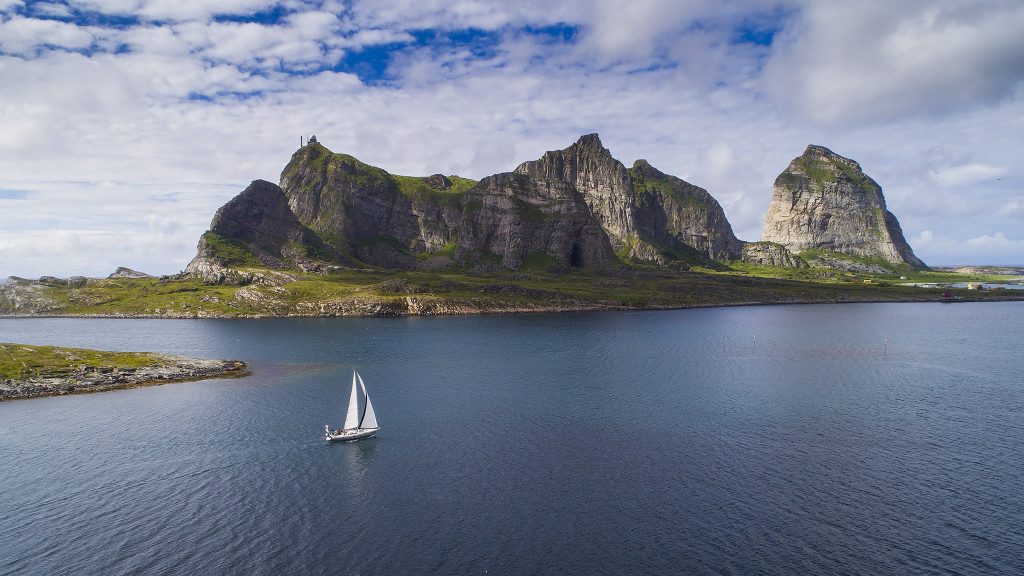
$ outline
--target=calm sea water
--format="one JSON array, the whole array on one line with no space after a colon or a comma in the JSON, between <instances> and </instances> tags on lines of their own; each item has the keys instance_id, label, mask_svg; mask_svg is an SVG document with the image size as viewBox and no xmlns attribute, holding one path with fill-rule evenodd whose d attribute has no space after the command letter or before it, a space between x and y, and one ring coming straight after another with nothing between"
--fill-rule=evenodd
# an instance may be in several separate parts
<instances>
[{"instance_id":1,"label":"calm sea water","mask_svg":"<svg viewBox=\"0 0 1024 576\"><path fill-rule=\"evenodd\" d=\"M0 403L0 574L1024 574L1024 303L948 303L762 307L653 312L431 318L210 321L56 319L0 320L0 340L246 359L256 373L250 378L186 383L88 395ZM327 446L321 438L324 423L341 424L353 365L366 380L383 429L375 439Z\"/></svg>"}]
</instances>

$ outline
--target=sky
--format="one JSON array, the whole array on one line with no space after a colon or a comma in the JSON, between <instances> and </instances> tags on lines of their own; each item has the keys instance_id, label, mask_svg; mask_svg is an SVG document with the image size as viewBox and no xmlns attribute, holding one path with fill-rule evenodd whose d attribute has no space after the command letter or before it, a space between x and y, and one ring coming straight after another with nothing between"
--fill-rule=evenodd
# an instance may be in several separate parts
<instances>
[{"instance_id":1,"label":"sky","mask_svg":"<svg viewBox=\"0 0 1024 576\"><path fill-rule=\"evenodd\" d=\"M913 250L928 264L1024 264L1024 4L1017 0L779 0L632 0L526 0L522 1L442 0L104 0L48 1L0 0L0 276L105 276L121 265L153 274L173 274L185 268L217 208L258 178L275 182L304 135L397 175L455 174L479 179L572 144L583 134L597 132L611 153L629 167L638 157L707 190L721 203L739 239L758 240L776 176L811 143L856 160L879 183Z\"/></svg>"}]
</instances>

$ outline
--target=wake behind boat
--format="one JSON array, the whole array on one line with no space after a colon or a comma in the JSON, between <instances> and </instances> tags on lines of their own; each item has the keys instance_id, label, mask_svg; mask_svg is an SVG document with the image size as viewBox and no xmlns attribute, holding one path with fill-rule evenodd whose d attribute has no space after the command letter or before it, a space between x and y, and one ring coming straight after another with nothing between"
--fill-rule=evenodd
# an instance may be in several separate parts
<instances>
[{"instance_id":1,"label":"wake behind boat","mask_svg":"<svg viewBox=\"0 0 1024 576\"><path fill-rule=\"evenodd\" d=\"M351 392L345 420L342 429L332 431L329 426L325 424L325 438L326 442L339 441L351 441L373 436L379 429L375 416L372 405L361 377L353 370L353 376ZM359 410L359 393L357 389L357 381L364 399L362 411Z\"/></svg>"}]
</instances>

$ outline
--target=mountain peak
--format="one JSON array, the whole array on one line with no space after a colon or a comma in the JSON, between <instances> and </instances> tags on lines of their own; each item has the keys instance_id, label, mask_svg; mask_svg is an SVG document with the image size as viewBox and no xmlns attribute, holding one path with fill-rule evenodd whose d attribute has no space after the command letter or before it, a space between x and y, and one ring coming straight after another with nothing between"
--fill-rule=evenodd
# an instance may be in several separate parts
<instances>
[{"instance_id":1,"label":"mountain peak","mask_svg":"<svg viewBox=\"0 0 1024 576\"><path fill-rule=\"evenodd\" d=\"M862 169L858 162L849 158L840 155L828 148L820 145L809 144L806 148L803 154L799 157L793 160L794 163L802 163L806 164L809 161L827 162L833 164L843 164L863 175Z\"/></svg>"},{"instance_id":2,"label":"mountain peak","mask_svg":"<svg viewBox=\"0 0 1024 576\"><path fill-rule=\"evenodd\" d=\"M916 257L904 237L896 217L887 210L881 187L863 172L858 162L837 154L823 146L809 145L801 156L794 159L775 181L772 200L765 218L761 240L780 244L796 254L812 251L843 254L857 258L879 259L891 265L909 265L914 268L926 268L925 264Z\"/></svg>"},{"instance_id":3,"label":"mountain peak","mask_svg":"<svg viewBox=\"0 0 1024 576\"><path fill-rule=\"evenodd\" d=\"M637 159L634 163L630 170L635 173L642 175L648 178L660 179L666 177L667 175L651 165L646 159Z\"/></svg>"},{"instance_id":4,"label":"mountain peak","mask_svg":"<svg viewBox=\"0 0 1024 576\"><path fill-rule=\"evenodd\" d=\"M581 136L576 143L577 146L592 148L596 148L605 149L601 141L598 133L590 133Z\"/></svg>"}]
</instances>

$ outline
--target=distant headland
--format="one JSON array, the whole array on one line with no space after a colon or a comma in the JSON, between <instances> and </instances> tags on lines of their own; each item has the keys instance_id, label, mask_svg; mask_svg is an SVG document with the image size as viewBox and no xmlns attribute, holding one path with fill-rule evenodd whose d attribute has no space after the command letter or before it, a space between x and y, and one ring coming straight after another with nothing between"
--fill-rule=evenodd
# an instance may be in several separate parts
<instances>
[{"instance_id":1,"label":"distant headland","mask_svg":"<svg viewBox=\"0 0 1024 576\"><path fill-rule=\"evenodd\" d=\"M114 352L86 349L6 343L0 343L0 401L79 393L95 392L176 382L243 376L249 373L246 363L236 360L204 360L172 355L141 352Z\"/></svg>"},{"instance_id":2,"label":"distant headland","mask_svg":"<svg viewBox=\"0 0 1024 576\"><path fill-rule=\"evenodd\" d=\"M0 314L178 317L387 315L653 308L811 302L967 300L1024 299L1019 290L966 291L941 284L1007 280L996 270L963 272L931 270L912 252L895 215L887 209L881 187L855 162L821 146L809 145L775 180L761 238L751 243L737 238L719 202L707 191L637 159L629 169L605 148L597 134L587 134L573 144L478 181L453 175L399 176L326 148L313 136L303 141L283 170L279 185L258 179L217 211L208 230L199 240L197 254L181 274L158 278L122 268L104 280L46 277L33 281L12 277L0 290ZM936 285L933 289L904 286L912 283Z\"/></svg>"}]
</instances>

